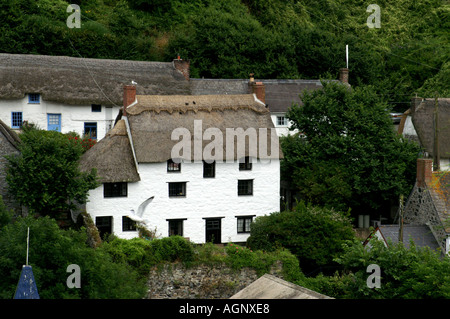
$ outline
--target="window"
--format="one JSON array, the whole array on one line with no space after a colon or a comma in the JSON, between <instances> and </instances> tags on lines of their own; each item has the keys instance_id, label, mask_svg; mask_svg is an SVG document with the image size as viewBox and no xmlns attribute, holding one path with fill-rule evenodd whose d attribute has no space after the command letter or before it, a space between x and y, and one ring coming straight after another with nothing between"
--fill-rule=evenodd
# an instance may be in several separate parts
<instances>
[{"instance_id":1,"label":"window","mask_svg":"<svg viewBox=\"0 0 450 319\"><path fill-rule=\"evenodd\" d=\"M113 220L112 216L99 216L101 217L96 217L95 223L98 230L102 239L104 238L106 234L112 234L112 230L113 228L112 226Z\"/></svg>"},{"instance_id":2,"label":"window","mask_svg":"<svg viewBox=\"0 0 450 319\"><path fill-rule=\"evenodd\" d=\"M60 132L61 132L61 114L47 114L48 122L48 130L54 130Z\"/></svg>"},{"instance_id":3,"label":"window","mask_svg":"<svg viewBox=\"0 0 450 319\"><path fill-rule=\"evenodd\" d=\"M211 163L206 163L208 162L203 161L203 177L206 178L211 178L215 177L215 161Z\"/></svg>"},{"instance_id":4,"label":"window","mask_svg":"<svg viewBox=\"0 0 450 319\"><path fill-rule=\"evenodd\" d=\"M252 163L251 158L247 156L248 157L242 158L240 159L239 164L239 170L251 170L252 168Z\"/></svg>"},{"instance_id":5,"label":"window","mask_svg":"<svg viewBox=\"0 0 450 319\"><path fill-rule=\"evenodd\" d=\"M183 236L183 221L186 219L174 219L172 220L168 220L169 226L169 236Z\"/></svg>"},{"instance_id":6,"label":"window","mask_svg":"<svg viewBox=\"0 0 450 319\"><path fill-rule=\"evenodd\" d=\"M181 172L181 161L180 163L176 163L171 159L170 158L167 162L167 172Z\"/></svg>"},{"instance_id":7,"label":"window","mask_svg":"<svg viewBox=\"0 0 450 319\"><path fill-rule=\"evenodd\" d=\"M253 195L253 180L251 179L249 180L238 180L238 195Z\"/></svg>"},{"instance_id":8,"label":"window","mask_svg":"<svg viewBox=\"0 0 450 319\"><path fill-rule=\"evenodd\" d=\"M237 216L237 233L250 233L250 226L253 220L253 216Z\"/></svg>"},{"instance_id":9,"label":"window","mask_svg":"<svg viewBox=\"0 0 450 319\"><path fill-rule=\"evenodd\" d=\"M286 117L284 116L277 116L277 125L280 126L286 126L288 125L288 121Z\"/></svg>"},{"instance_id":10,"label":"window","mask_svg":"<svg viewBox=\"0 0 450 319\"><path fill-rule=\"evenodd\" d=\"M168 188L169 186L169 197L186 196L186 182L170 182Z\"/></svg>"},{"instance_id":11,"label":"window","mask_svg":"<svg viewBox=\"0 0 450 319\"><path fill-rule=\"evenodd\" d=\"M125 182L120 182L116 183L104 183L104 197L127 197L127 183Z\"/></svg>"},{"instance_id":12,"label":"window","mask_svg":"<svg viewBox=\"0 0 450 319\"><path fill-rule=\"evenodd\" d=\"M90 138L93 139L97 139L97 123L95 122L85 122L84 125L84 135L86 135Z\"/></svg>"},{"instance_id":13,"label":"window","mask_svg":"<svg viewBox=\"0 0 450 319\"><path fill-rule=\"evenodd\" d=\"M122 216L122 231L135 231L136 229L136 222L128 217L126 216Z\"/></svg>"},{"instance_id":14,"label":"window","mask_svg":"<svg viewBox=\"0 0 450 319\"><path fill-rule=\"evenodd\" d=\"M40 102L40 94L34 93L30 94L28 94L28 103L31 104L39 104Z\"/></svg>"},{"instance_id":15,"label":"window","mask_svg":"<svg viewBox=\"0 0 450 319\"><path fill-rule=\"evenodd\" d=\"M23 117L22 112L12 112L11 121L11 128L13 128L17 129L21 127L23 122Z\"/></svg>"},{"instance_id":16,"label":"window","mask_svg":"<svg viewBox=\"0 0 450 319\"><path fill-rule=\"evenodd\" d=\"M101 105L97 104L92 104L91 107L91 111L94 112L101 112Z\"/></svg>"}]
</instances>

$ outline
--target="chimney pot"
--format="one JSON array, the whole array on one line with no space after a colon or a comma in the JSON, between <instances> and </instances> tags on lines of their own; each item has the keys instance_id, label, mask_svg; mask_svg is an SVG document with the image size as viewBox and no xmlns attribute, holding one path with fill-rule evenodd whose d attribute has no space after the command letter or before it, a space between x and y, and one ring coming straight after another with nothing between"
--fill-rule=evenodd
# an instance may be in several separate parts
<instances>
[{"instance_id":1,"label":"chimney pot","mask_svg":"<svg viewBox=\"0 0 450 319\"><path fill-rule=\"evenodd\" d=\"M181 59L179 55L178 58L173 60L173 62L175 69L182 73L186 80L190 81L190 61Z\"/></svg>"},{"instance_id":2,"label":"chimney pot","mask_svg":"<svg viewBox=\"0 0 450 319\"><path fill-rule=\"evenodd\" d=\"M339 80L343 83L349 84L348 83L349 69L347 68L341 68L339 73Z\"/></svg>"},{"instance_id":3,"label":"chimney pot","mask_svg":"<svg viewBox=\"0 0 450 319\"><path fill-rule=\"evenodd\" d=\"M123 115L125 116L127 115L126 112L127 107L131 104L136 100L136 87L133 85L126 85L124 86L123 99Z\"/></svg>"},{"instance_id":4,"label":"chimney pot","mask_svg":"<svg viewBox=\"0 0 450 319\"><path fill-rule=\"evenodd\" d=\"M433 160L428 158L418 158L417 161L417 170L416 183L418 187L423 188L430 184L432 180L433 164Z\"/></svg>"},{"instance_id":5,"label":"chimney pot","mask_svg":"<svg viewBox=\"0 0 450 319\"><path fill-rule=\"evenodd\" d=\"M258 99L259 100L265 104L265 85L261 82L256 82L252 81L254 82L249 82L250 90L251 93L256 95L256 96Z\"/></svg>"}]
</instances>

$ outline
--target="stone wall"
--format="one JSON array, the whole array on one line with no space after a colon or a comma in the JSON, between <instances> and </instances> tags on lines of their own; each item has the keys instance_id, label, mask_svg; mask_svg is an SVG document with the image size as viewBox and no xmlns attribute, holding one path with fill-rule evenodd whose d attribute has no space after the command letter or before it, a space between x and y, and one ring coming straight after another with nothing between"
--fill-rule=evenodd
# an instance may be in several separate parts
<instances>
[{"instance_id":1,"label":"stone wall","mask_svg":"<svg viewBox=\"0 0 450 319\"><path fill-rule=\"evenodd\" d=\"M207 265L203 264L198 266L187 268L178 262L174 264L167 264L162 267L152 269L149 276L148 287L149 288L147 298L150 299L228 299L260 277L255 270L248 268L244 268L240 270L234 270L224 264ZM281 263L276 263L269 273L282 279L281 273L282 269Z\"/></svg>"}]
</instances>

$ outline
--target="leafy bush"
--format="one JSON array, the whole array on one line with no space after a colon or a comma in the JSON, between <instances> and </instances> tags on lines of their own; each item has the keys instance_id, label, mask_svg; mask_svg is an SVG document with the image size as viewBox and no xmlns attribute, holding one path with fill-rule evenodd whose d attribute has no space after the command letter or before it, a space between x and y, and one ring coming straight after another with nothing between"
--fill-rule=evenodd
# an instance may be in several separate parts
<instances>
[{"instance_id":1,"label":"leafy bush","mask_svg":"<svg viewBox=\"0 0 450 319\"><path fill-rule=\"evenodd\" d=\"M401 243L397 244L389 243L389 247L385 247L384 242L377 240L372 240L370 249L356 242L345 245L345 251L336 261L345 267L345 271L351 279L348 283L343 296L347 298L395 299L399 298L406 299L427 299L450 298L450 260L448 256L443 257L439 252L433 251L427 247L417 248L412 240L408 249ZM381 271L380 282L382 287L370 289L367 285L367 281L369 274L366 267L371 264L379 265Z\"/></svg>"},{"instance_id":2,"label":"leafy bush","mask_svg":"<svg viewBox=\"0 0 450 319\"><path fill-rule=\"evenodd\" d=\"M266 216L258 217L252 225L250 236L247 241L247 245L254 250L274 251L281 247L287 248L291 252L298 258L301 267L304 272L313 270L319 267L337 265L333 263L333 258L343 251L341 245L346 241L354 238L351 221L346 214L329 209L316 207L299 203L293 211L277 212Z\"/></svg>"},{"instance_id":3,"label":"leafy bush","mask_svg":"<svg viewBox=\"0 0 450 319\"><path fill-rule=\"evenodd\" d=\"M191 262L194 258L194 250L192 244L182 237L178 236L172 236L160 239L155 239L151 241L141 238L126 239L116 238L108 242L102 243L102 249L109 253L113 260L120 262L126 262L135 269L142 275L147 274L151 267L164 262L170 262L179 261L187 263Z\"/></svg>"},{"instance_id":4,"label":"leafy bush","mask_svg":"<svg viewBox=\"0 0 450 319\"><path fill-rule=\"evenodd\" d=\"M33 270L39 294L42 299L81 298L85 299L104 298L142 298L146 292L145 280L141 279L136 271L126 263L113 261L110 255L102 249L92 249L86 245L87 237L85 231L64 230L60 229L55 221L48 217L35 218L30 216L24 218L19 216L16 221L7 225L0 229L0 272L2 276L0 283L0 298L9 299L13 297L19 278L22 267L26 261L26 248L27 228L30 227L30 234L29 263ZM69 264L76 264L80 267L81 277L81 288L68 288L66 284L67 277L71 274L66 272Z\"/></svg>"}]
</instances>

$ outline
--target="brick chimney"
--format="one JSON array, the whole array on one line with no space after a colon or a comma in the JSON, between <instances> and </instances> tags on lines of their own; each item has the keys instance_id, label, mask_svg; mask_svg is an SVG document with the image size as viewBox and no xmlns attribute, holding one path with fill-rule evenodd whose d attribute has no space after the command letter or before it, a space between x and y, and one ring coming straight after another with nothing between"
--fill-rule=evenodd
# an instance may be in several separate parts
<instances>
[{"instance_id":1,"label":"brick chimney","mask_svg":"<svg viewBox=\"0 0 450 319\"><path fill-rule=\"evenodd\" d=\"M418 158L417 161L417 168L416 185L421 188L423 188L430 184L432 180L433 164L433 160L428 158Z\"/></svg>"},{"instance_id":2,"label":"brick chimney","mask_svg":"<svg viewBox=\"0 0 450 319\"><path fill-rule=\"evenodd\" d=\"M253 73L251 73L250 76L249 83L248 81L249 91L250 93L255 94L258 99L259 100L265 104L265 84L264 86L263 82L255 82Z\"/></svg>"},{"instance_id":3,"label":"brick chimney","mask_svg":"<svg viewBox=\"0 0 450 319\"><path fill-rule=\"evenodd\" d=\"M181 59L179 55L178 54L177 59L174 59L173 62L175 69L182 73L186 80L190 81L190 61Z\"/></svg>"},{"instance_id":4,"label":"brick chimney","mask_svg":"<svg viewBox=\"0 0 450 319\"><path fill-rule=\"evenodd\" d=\"M348 84L349 69L347 68L341 68L339 71L339 80L343 83Z\"/></svg>"},{"instance_id":5,"label":"brick chimney","mask_svg":"<svg viewBox=\"0 0 450 319\"><path fill-rule=\"evenodd\" d=\"M126 85L124 86L123 97L123 116L126 116L126 108L136 100L136 87L132 85Z\"/></svg>"}]
</instances>

